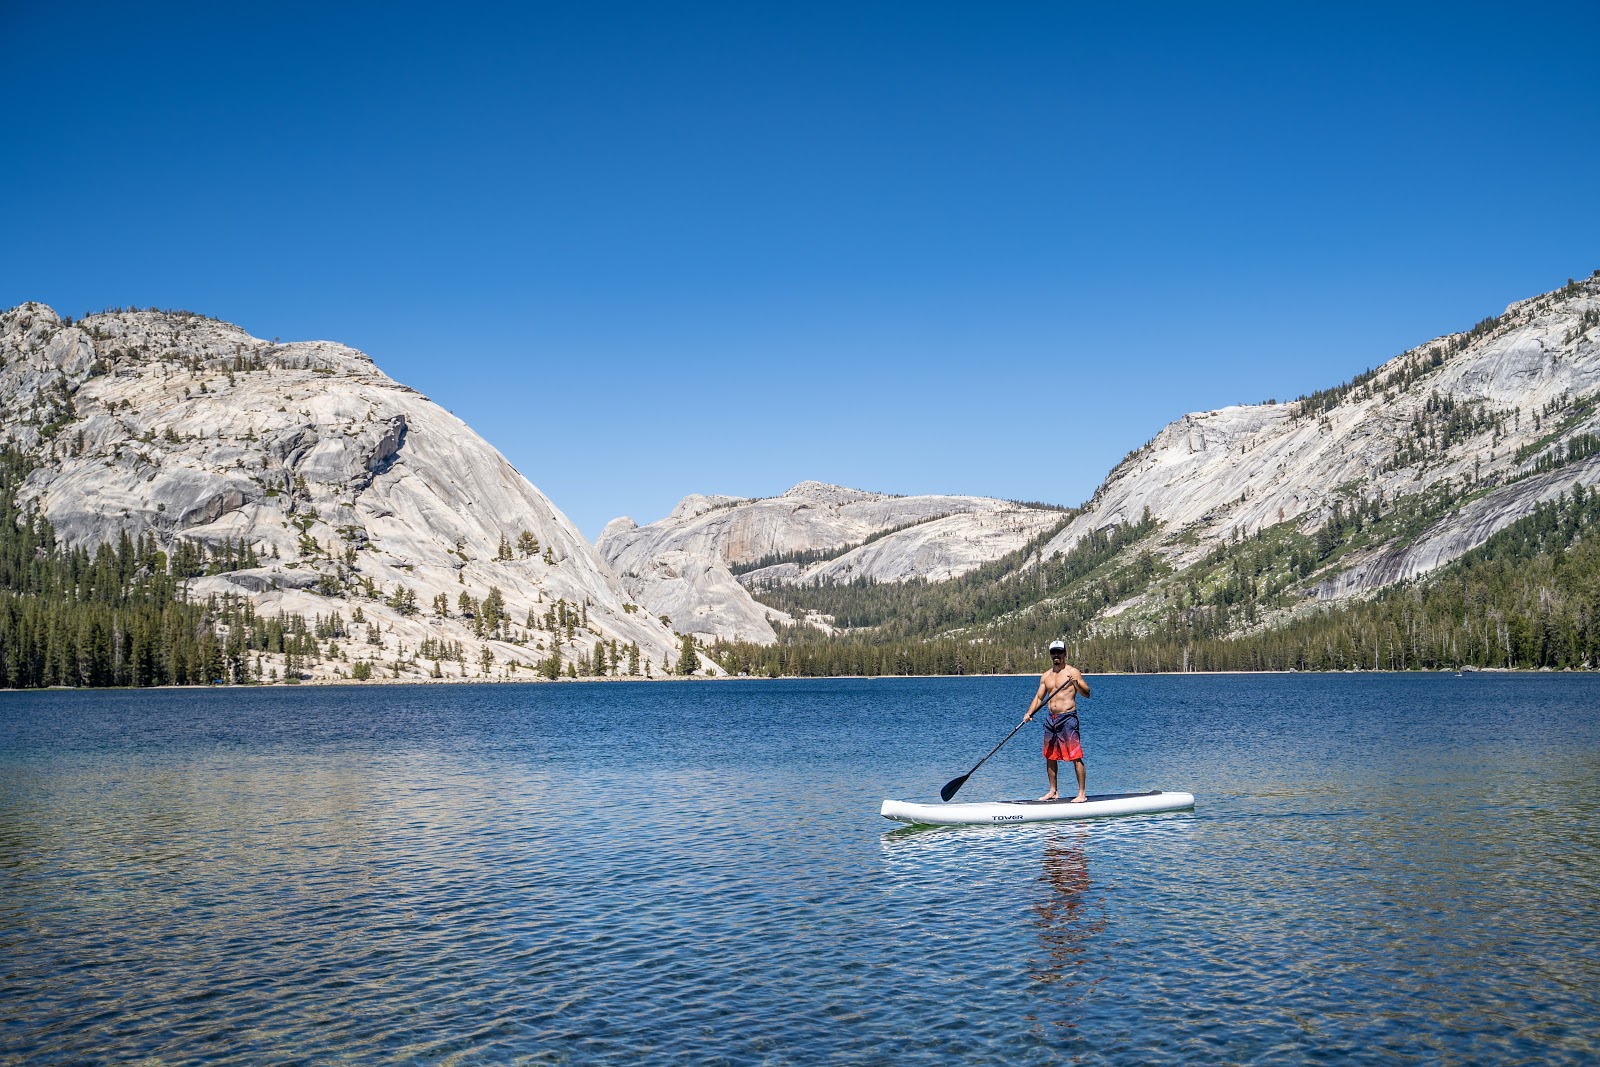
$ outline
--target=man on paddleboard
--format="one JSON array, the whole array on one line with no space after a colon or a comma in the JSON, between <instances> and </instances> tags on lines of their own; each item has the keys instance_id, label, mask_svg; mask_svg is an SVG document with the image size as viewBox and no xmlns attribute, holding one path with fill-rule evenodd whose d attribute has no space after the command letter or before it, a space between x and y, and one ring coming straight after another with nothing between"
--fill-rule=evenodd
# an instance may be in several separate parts
<instances>
[{"instance_id":1,"label":"man on paddleboard","mask_svg":"<svg viewBox=\"0 0 1600 1067\"><path fill-rule=\"evenodd\" d=\"M1059 798L1057 782L1058 761L1067 760L1073 762L1078 788L1072 803L1086 802L1086 772L1080 738L1076 704L1078 696L1090 697L1090 687L1080 670L1066 663L1065 642L1057 640L1048 645L1053 667L1041 676L1039 688L1022 721L1029 722L1042 705L1048 705L1043 753L1050 790L1039 800L1054 800Z\"/></svg>"}]
</instances>

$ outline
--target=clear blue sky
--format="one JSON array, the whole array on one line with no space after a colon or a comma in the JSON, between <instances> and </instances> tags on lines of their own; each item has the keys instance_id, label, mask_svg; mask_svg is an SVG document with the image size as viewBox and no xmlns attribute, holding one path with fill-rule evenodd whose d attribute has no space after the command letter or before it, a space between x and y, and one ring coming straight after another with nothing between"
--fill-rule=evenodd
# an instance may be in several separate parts
<instances>
[{"instance_id":1,"label":"clear blue sky","mask_svg":"<svg viewBox=\"0 0 1600 1067\"><path fill-rule=\"evenodd\" d=\"M112 305L183 307L236 322L258 336L345 341L470 422L592 537L618 513L651 522L688 492L769 495L808 477L894 493L965 492L1078 504L1122 456L1183 412L1309 392L1600 266L1599 5L1184 4L952 3L564 3L475 11L443 5L50 5L0 1L0 90L9 126L0 148L0 305L39 299L72 316Z\"/></svg>"}]
</instances>

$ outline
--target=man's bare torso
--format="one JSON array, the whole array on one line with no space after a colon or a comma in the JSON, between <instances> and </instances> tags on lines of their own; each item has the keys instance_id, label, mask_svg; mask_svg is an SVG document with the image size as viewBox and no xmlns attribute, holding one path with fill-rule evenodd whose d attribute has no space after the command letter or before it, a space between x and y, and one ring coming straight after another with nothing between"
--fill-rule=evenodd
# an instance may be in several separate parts
<instances>
[{"instance_id":1,"label":"man's bare torso","mask_svg":"<svg viewBox=\"0 0 1600 1067\"><path fill-rule=\"evenodd\" d=\"M1048 704L1048 710L1057 714L1075 711L1078 694L1076 680L1082 676L1073 668L1068 666L1059 671L1048 671L1041 676L1041 683L1045 694L1051 694Z\"/></svg>"}]
</instances>

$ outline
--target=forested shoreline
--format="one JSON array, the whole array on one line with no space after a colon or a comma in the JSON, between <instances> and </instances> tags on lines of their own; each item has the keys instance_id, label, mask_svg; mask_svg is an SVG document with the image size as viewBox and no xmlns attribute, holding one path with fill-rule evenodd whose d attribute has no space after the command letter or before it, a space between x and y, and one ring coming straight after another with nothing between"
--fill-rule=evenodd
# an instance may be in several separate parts
<instances>
[{"instance_id":1,"label":"forested shoreline","mask_svg":"<svg viewBox=\"0 0 1600 1067\"><path fill-rule=\"evenodd\" d=\"M1593 670L1600 662L1600 539L1591 535L1600 521L1600 493L1575 484L1571 493L1542 505L1450 564L1426 576L1387 588L1371 599L1312 606L1279 624L1232 636L1216 634L1215 609L1200 603L1155 622L1143 632L1071 611L1055 614L1073 662L1087 670L1114 673L1367 670L1516 669ZM787 676L1007 673L1044 667L1044 629L1003 617L994 625L967 628L962 639L919 640L871 635L824 638L790 627L777 645L723 642L710 646L710 655L733 673ZM1140 531L1133 525L1084 545L1052 563L1063 581L1080 565L1091 595L1119 598L1154 566L1140 554L1118 566L1117 549L1137 542ZM1219 561L1236 567L1228 582L1249 591L1257 579L1239 564L1254 546L1219 548ZM891 595L909 601L913 592L900 588Z\"/></svg>"}]
</instances>

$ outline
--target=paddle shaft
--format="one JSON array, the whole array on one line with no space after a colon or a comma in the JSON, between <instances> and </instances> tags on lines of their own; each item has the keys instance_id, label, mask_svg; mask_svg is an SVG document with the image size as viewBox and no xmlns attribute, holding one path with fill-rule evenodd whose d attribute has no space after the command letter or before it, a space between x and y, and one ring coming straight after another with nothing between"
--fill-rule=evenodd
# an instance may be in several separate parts
<instances>
[{"instance_id":1,"label":"paddle shaft","mask_svg":"<svg viewBox=\"0 0 1600 1067\"><path fill-rule=\"evenodd\" d=\"M966 774L950 781L941 790L941 799L947 802L981 766L1012 738L1029 720L1025 717L1010 733L987 754ZM1047 707L1050 700L1074 682L1070 680L1056 689L1042 702L1041 707Z\"/></svg>"},{"instance_id":2,"label":"paddle shaft","mask_svg":"<svg viewBox=\"0 0 1600 1067\"><path fill-rule=\"evenodd\" d=\"M1022 728L1028 722L1024 720L1016 725L1010 733L976 764L967 774L960 777L957 782L963 783L975 772ZM955 790L950 790L952 796ZM959 784L955 787L959 789Z\"/></svg>"}]
</instances>

